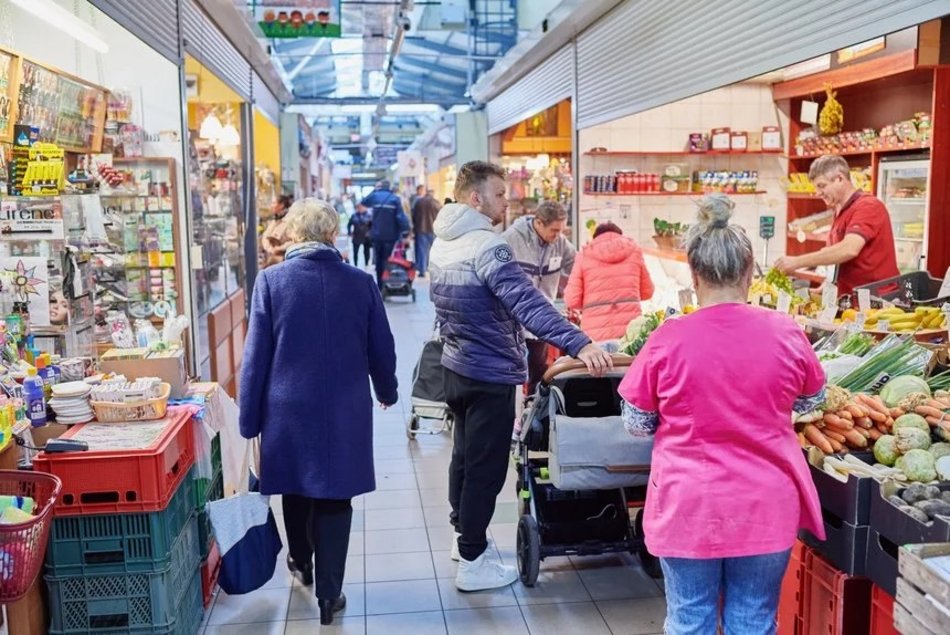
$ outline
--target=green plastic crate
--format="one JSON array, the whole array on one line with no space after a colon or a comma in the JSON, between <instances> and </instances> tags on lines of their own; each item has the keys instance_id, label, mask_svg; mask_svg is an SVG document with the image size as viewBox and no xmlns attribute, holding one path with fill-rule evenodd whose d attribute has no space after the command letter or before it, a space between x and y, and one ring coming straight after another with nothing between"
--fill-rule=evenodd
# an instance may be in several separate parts
<instances>
[{"instance_id":1,"label":"green plastic crate","mask_svg":"<svg viewBox=\"0 0 950 635\"><path fill-rule=\"evenodd\" d=\"M207 510L203 510L197 512L198 534L199 547L201 560L204 561L208 556L215 538L213 527L210 521L210 517Z\"/></svg>"},{"instance_id":2,"label":"green plastic crate","mask_svg":"<svg viewBox=\"0 0 950 635\"><path fill-rule=\"evenodd\" d=\"M199 511L203 510L208 502L220 499L224 497L223 472L219 467L211 479L194 476L194 496L195 510Z\"/></svg>"},{"instance_id":3,"label":"green plastic crate","mask_svg":"<svg viewBox=\"0 0 950 635\"><path fill-rule=\"evenodd\" d=\"M50 632L65 635L94 632L99 633L173 633L180 615L179 608L195 600L190 595L197 595L200 606L200 577L196 519L192 516L173 548L169 565L163 570L151 573L92 575L88 574L60 577L49 575L45 577L49 592Z\"/></svg>"},{"instance_id":4,"label":"green plastic crate","mask_svg":"<svg viewBox=\"0 0 950 635\"><path fill-rule=\"evenodd\" d=\"M46 557L47 572L55 578L85 573L92 574L151 572L167 568L173 546L193 514L193 483L190 477L182 481L165 510L159 512L120 514L107 514L59 517L53 519Z\"/></svg>"}]
</instances>

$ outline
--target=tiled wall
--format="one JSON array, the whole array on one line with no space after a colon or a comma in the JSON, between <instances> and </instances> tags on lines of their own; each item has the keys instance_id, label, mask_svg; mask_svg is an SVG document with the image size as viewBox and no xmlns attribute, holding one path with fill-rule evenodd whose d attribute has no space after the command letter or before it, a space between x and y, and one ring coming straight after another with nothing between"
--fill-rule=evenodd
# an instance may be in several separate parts
<instances>
[{"instance_id":1,"label":"tiled wall","mask_svg":"<svg viewBox=\"0 0 950 635\"><path fill-rule=\"evenodd\" d=\"M787 172L787 160L779 155L734 155L656 156L624 158L583 156L592 148L601 147L611 151L682 151L686 149L689 133L707 132L716 127L730 127L734 130L760 131L763 126L782 126L784 141L789 123L772 101L770 85L762 83L743 83L713 91L596 127L579 131L581 160L577 183L582 188L584 176L590 174L610 174L618 170L638 170L644 172L660 172L667 163L687 163L691 170L719 169L726 170L757 170L759 174L759 189L768 192L762 195L734 197L737 204L733 219L746 227L753 239L757 260L764 266L785 253L786 198L783 180ZM597 221L612 220L642 244L653 246L653 217L687 223L695 221L697 196L655 196L593 197L581 193L579 210L581 227L591 218ZM758 238L759 215L776 216L776 236L770 241L768 263L764 263L764 242ZM587 241L587 233L582 231L582 243Z\"/></svg>"}]
</instances>

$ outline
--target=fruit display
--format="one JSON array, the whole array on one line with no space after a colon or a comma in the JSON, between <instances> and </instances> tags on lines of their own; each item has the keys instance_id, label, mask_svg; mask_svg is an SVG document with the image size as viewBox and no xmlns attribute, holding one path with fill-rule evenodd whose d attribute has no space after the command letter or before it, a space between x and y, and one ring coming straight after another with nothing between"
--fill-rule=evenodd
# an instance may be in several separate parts
<instances>
[{"instance_id":1,"label":"fruit display","mask_svg":"<svg viewBox=\"0 0 950 635\"><path fill-rule=\"evenodd\" d=\"M814 156L846 152L858 152L928 146L931 140L931 122L929 113L916 113L914 118L883 127L879 132L871 127L858 131L848 131L829 134L812 129L803 130L796 141L795 152L797 156ZM828 122L834 116L832 110Z\"/></svg>"},{"instance_id":2,"label":"fruit display","mask_svg":"<svg viewBox=\"0 0 950 635\"><path fill-rule=\"evenodd\" d=\"M893 307L877 310L871 309L866 312L865 327L871 330L886 330L904 332L916 331L926 329L944 329L947 325L946 315L942 312L940 307L920 306L911 311L906 311L897 307ZM886 321L887 329L880 328ZM843 313L842 319L848 321Z\"/></svg>"},{"instance_id":3,"label":"fruit display","mask_svg":"<svg viewBox=\"0 0 950 635\"><path fill-rule=\"evenodd\" d=\"M777 269L773 268L767 272L765 276L754 279L749 291L749 301L753 303L759 298L762 304L773 306L777 305L780 292L784 292L790 296L793 307L799 305L805 304L806 300L795 293L794 285L789 277Z\"/></svg>"},{"instance_id":4,"label":"fruit display","mask_svg":"<svg viewBox=\"0 0 950 635\"><path fill-rule=\"evenodd\" d=\"M825 87L827 97L826 101L821 110L819 117L819 129L823 135L835 135L843 129L844 121L844 111L842 105L836 99L836 93L830 84L826 84Z\"/></svg>"}]
</instances>

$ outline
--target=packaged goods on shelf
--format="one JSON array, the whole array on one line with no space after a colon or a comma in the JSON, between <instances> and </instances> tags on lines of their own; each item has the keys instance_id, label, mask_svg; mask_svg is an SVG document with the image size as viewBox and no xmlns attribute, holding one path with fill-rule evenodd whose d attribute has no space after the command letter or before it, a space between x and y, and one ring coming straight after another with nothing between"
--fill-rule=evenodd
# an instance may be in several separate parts
<instances>
[{"instance_id":1,"label":"packaged goods on shelf","mask_svg":"<svg viewBox=\"0 0 950 635\"><path fill-rule=\"evenodd\" d=\"M750 193L756 192L758 188L758 171L701 171L695 173L693 179L693 187L699 192Z\"/></svg>"},{"instance_id":2,"label":"packaged goods on shelf","mask_svg":"<svg viewBox=\"0 0 950 635\"><path fill-rule=\"evenodd\" d=\"M929 146L931 139L931 119L929 113L917 113L914 118L885 126L879 131L872 128L866 128L860 131L844 131L833 135L821 136L812 129L803 132L796 141L795 152L800 156L842 153L856 153L865 151L921 147Z\"/></svg>"},{"instance_id":3,"label":"packaged goods on shelf","mask_svg":"<svg viewBox=\"0 0 950 635\"><path fill-rule=\"evenodd\" d=\"M789 232L796 233L800 231L808 233L820 232L824 228L830 228L835 214L829 210L821 212L800 218L792 221L788 223Z\"/></svg>"}]
</instances>

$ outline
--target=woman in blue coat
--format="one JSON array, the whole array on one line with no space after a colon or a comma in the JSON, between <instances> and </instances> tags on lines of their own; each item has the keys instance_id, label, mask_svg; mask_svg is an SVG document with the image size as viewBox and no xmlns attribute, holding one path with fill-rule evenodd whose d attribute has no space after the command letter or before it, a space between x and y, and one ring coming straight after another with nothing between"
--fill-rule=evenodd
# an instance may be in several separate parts
<instances>
[{"instance_id":1,"label":"woman in blue coat","mask_svg":"<svg viewBox=\"0 0 950 635\"><path fill-rule=\"evenodd\" d=\"M284 518L289 546L288 566L306 585L315 582L322 624L332 624L333 614L346 606L342 589L352 514L351 498L375 490L373 451L373 402L370 381L382 408L397 403L396 359L393 336L373 276L345 263L334 245L339 226L338 215L330 206L313 198L294 203L285 219L291 242L284 262L262 271L255 282L240 387L240 430L245 438L261 437L261 493L283 495Z\"/></svg>"}]
</instances>

